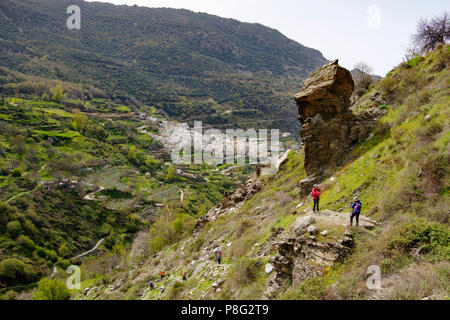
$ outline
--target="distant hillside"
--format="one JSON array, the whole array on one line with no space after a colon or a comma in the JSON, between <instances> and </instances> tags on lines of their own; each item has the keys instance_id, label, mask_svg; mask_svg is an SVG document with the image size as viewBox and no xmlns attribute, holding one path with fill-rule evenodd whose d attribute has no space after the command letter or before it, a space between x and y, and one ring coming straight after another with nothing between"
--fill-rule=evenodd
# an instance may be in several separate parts
<instances>
[{"instance_id":1,"label":"distant hillside","mask_svg":"<svg viewBox=\"0 0 450 320\"><path fill-rule=\"evenodd\" d=\"M296 108L291 98L308 74L326 62L320 52L303 46L289 39L277 31L258 24L244 23L211 15L183 10L122 6L73 0L27 0L23 1L3 0L0 4L0 65L27 74L94 86L103 90L117 102L138 105L142 103L164 110L168 115L181 119L200 119L216 125L225 124L248 126L249 120L252 126L276 126L296 132ZM81 31L71 31L66 28L67 7L74 4L80 6L82 13ZM258 123L253 120L279 119L283 121Z\"/></svg>"}]
</instances>

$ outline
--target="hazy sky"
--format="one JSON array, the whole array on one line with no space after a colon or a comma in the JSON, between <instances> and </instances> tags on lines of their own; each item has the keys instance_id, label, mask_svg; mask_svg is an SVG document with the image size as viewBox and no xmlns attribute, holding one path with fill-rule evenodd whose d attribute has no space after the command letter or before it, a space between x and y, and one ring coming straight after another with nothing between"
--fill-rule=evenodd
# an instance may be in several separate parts
<instances>
[{"instance_id":1,"label":"hazy sky","mask_svg":"<svg viewBox=\"0 0 450 320\"><path fill-rule=\"evenodd\" d=\"M446 0L316 0L105 0L104 2L152 7L166 7L190 9L196 12L204 12L228 18L233 18L245 22L256 22L277 29L288 37L306 46L320 50L327 59L332 60L338 58L343 66L351 69L357 62L364 61L373 67L375 73L383 76L396 65L401 62L404 56L404 49L410 41L410 36L415 30L416 23L420 17L430 17L450 10L450 1Z\"/></svg>"}]
</instances>

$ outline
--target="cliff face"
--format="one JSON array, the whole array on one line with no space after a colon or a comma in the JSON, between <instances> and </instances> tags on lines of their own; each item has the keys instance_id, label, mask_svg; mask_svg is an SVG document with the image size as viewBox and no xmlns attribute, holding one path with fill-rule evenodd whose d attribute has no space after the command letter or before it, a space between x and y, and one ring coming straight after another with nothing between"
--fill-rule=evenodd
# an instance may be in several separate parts
<instances>
[{"instance_id":1,"label":"cliff face","mask_svg":"<svg viewBox=\"0 0 450 320\"><path fill-rule=\"evenodd\" d=\"M299 118L302 128L300 132L305 148L305 158L304 165L308 177L301 182L302 193L306 194L312 185L327 176L342 163L356 144L370 133L376 121L383 113L377 109L368 110L362 114L356 115L350 110L350 97L354 89L354 83L350 72L338 65L338 59L324 66L307 78L301 92L295 96L298 107Z\"/></svg>"}]
</instances>

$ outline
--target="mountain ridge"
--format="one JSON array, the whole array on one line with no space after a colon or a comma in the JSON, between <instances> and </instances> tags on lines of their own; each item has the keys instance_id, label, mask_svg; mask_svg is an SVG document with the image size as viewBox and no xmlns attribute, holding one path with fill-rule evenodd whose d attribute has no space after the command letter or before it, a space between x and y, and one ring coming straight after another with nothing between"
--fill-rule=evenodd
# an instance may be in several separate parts
<instances>
[{"instance_id":1,"label":"mountain ridge","mask_svg":"<svg viewBox=\"0 0 450 320\"><path fill-rule=\"evenodd\" d=\"M295 124L292 120L295 110L291 97L306 76L327 61L319 51L304 46L284 36L278 31L259 24L252 24L182 9L131 7L81 1L27 0L19 4L9 0L0 3L0 25L4 31L0 37L1 58L0 65L25 73L64 81L85 83L102 89L113 99L132 105L148 104L162 110L179 121L200 115L212 124L245 126L242 119L278 119L280 114L286 121L275 121L271 126L287 129L296 135ZM81 30L69 31L65 25L68 15L64 11L71 4L79 5L82 11ZM224 113L230 110L237 113Z\"/></svg>"}]
</instances>

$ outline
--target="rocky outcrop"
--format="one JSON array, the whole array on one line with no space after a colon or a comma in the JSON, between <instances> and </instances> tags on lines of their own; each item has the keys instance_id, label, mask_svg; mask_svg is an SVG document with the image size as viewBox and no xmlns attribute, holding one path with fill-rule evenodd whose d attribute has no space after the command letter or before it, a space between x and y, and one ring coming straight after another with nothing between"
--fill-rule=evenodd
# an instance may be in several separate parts
<instances>
[{"instance_id":1,"label":"rocky outcrop","mask_svg":"<svg viewBox=\"0 0 450 320\"><path fill-rule=\"evenodd\" d=\"M251 176L245 184L233 192L229 192L224 194L222 202L220 203L218 207L210 209L207 214L198 219L195 226L196 231L200 230L207 223L214 220L223 215L231 213L237 210L248 200L254 195L258 192L261 191L263 186L261 181L255 176Z\"/></svg>"},{"instance_id":2,"label":"rocky outcrop","mask_svg":"<svg viewBox=\"0 0 450 320\"><path fill-rule=\"evenodd\" d=\"M278 251L276 255L269 259L269 263L273 266L273 271L270 277L264 292L265 297L271 299L290 285L297 285L309 278L323 275L332 266L346 257L351 254L354 243L352 232L350 230L346 230L336 235L336 231L343 227L349 227L349 219L350 213L341 213L328 210L324 210L317 214L309 208L304 211L302 216L298 217L289 229L271 243ZM360 232L370 233L379 224L374 220L361 214L360 219ZM334 230L333 235L328 235L328 230L319 230L318 224Z\"/></svg>"},{"instance_id":3,"label":"rocky outcrop","mask_svg":"<svg viewBox=\"0 0 450 320\"><path fill-rule=\"evenodd\" d=\"M354 83L350 72L338 65L338 59L326 65L311 75L304 83L302 91L294 97L298 106L299 119L302 125L300 133L305 147L305 158L304 162L307 178L300 185L304 196L310 191L310 187L330 174L336 168L341 165L352 149L359 141L368 136L379 117L384 114L382 110L371 110L355 116L350 109L350 98L354 89Z\"/></svg>"},{"instance_id":4,"label":"rocky outcrop","mask_svg":"<svg viewBox=\"0 0 450 320\"><path fill-rule=\"evenodd\" d=\"M294 97L298 105L299 119L302 125L309 123L315 116L320 115L325 120L329 120L337 115L347 112L350 105L350 97L354 89L354 84L351 73L338 65L338 60L335 60L320 69L308 77L304 82L302 91Z\"/></svg>"},{"instance_id":5,"label":"rocky outcrop","mask_svg":"<svg viewBox=\"0 0 450 320\"><path fill-rule=\"evenodd\" d=\"M303 217L298 223L293 226L293 234L281 238L275 243L278 253L268 261L273 265L275 272L269 280L264 293L265 297L271 299L289 285L298 285L303 281L310 278L323 275L327 269L350 254L354 243L353 236L350 232L346 231L336 242L332 241L317 241L315 236L304 235L298 236L298 234L307 230L313 227L318 231L316 227L309 225L314 219L309 219L313 217Z\"/></svg>"}]
</instances>

